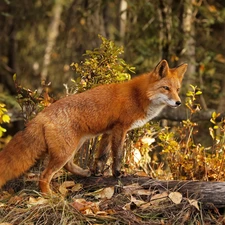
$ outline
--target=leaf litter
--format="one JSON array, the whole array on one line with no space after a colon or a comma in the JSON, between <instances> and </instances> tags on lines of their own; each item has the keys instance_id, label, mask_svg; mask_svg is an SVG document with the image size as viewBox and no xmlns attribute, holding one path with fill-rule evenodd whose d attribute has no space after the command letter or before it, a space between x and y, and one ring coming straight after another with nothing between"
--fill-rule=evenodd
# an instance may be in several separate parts
<instances>
[{"instance_id":1,"label":"leaf litter","mask_svg":"<svg viewBox=\"0 0 225 225\"><path fill-rule=\"evenodd\" d=\"M189 221L192 221L192 224L219 224L225 224L224 218L217 211L215 215L202 210L197 200L183 197L180 192L167 190L160 192L156 190L145 189L137 183L126 185L119 184L119 189L112 185L104 188L97 188L95 185L95 190L86 190L81 183L76 183L73 181L65 181L58 187L59 193L52 196L43 196L39 193L35 191L30 191L24 190L19 193L15 194L4 191L0 194L0 225L12 224L14 225L19 224L40 225L45 224L49 225L60 224L125 224L134 225L138 224L149 225L156 225L184 224Z\"/></svg>"}]
</instances>

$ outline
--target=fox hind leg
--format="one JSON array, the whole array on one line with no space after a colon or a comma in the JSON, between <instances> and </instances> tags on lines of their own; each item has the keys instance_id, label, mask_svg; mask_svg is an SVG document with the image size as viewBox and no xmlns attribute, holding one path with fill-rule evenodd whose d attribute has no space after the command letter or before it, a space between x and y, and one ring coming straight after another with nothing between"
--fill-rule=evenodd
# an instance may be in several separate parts
<instances>
[{"instance_id":1,"label":"fox hind leg","mask_svg":"<svg viewBox=\"0 0 225 225\"><path fill-rule=\"evenodd\" d=\"M101 176L103 173L105 165L110 155L111 145L111 134L110 134L104 133L106 134L103 134L98 148L97 151L94 164L93 172L95 176Z\"/></svg>"},{"instance_id":2,"label":"fox hind leg","mask_svg":"<svg viewBox=\"0 0 225 225\"><path fill-rule=\"evenodd\" d=\"M52 179L52 178L56 172L58 172L64 165L67 159L63 160L62 157L59 161L58 157L54 157L50 156L49 162L46 168L42 173L40 177L39 183L39 187L40 187L42 193L47 194L53 193L52 192L50 187L50 183Z\"/></svg>"},{"instance_id":3,"label":"fox hind leg","mask_svg":"<svg viewBox=\"0 0 225 225\"><path fill-rule=\"evenodd\" d=\"M91 173L89 169L83 169L77 165L75 164L74 164L73 160L73 156L65 165L64 168L73 174L76 175L84 177L88 177L92 174Z\"/></svg>"},{"instance_id":4,"label":"fox hind leg","mask_svg":"<svg viewBox=\"0 0 225 225\"><path fill-rule=\"evenodd\" d=\"M82 143L81 138L79 137L74 137L73 139L69 139L66 135L59 135L60 131L52 124L48 124L45 129L45 137L49 155L49 161L47 166L43 172L42 173L40 177L39 185L42 192L45 193L51 193L50 183L55 173L65 166L68 170L76 174L80 173L78 174L88 175L88 171L83 170L79 167L73 164L72 160L79 147ZM69 133L67 131L67 135L69 136L73 135L68 135Z\"/></svg>"}]
</instances>

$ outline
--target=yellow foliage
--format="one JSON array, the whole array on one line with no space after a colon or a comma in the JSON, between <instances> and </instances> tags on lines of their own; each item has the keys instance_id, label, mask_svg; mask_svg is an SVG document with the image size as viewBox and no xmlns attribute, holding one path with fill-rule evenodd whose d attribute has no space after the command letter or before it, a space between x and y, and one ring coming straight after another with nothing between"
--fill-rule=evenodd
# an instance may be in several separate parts
<instances>
[{"instance_id":1,"label":"yellow foliage","mask_svg":"<svg viewBox=\"0 0 225 225\"><path fill-rule=\"evenodd\" d=\"M8 114L7 113L7 109L5 108L5 104L1 103L0 102L0 137L2 137L4 132L6 132L6 129L1 126L1 124L5 123L9 123L10 122L10 118Z\"/></svg>"}]
</instances>

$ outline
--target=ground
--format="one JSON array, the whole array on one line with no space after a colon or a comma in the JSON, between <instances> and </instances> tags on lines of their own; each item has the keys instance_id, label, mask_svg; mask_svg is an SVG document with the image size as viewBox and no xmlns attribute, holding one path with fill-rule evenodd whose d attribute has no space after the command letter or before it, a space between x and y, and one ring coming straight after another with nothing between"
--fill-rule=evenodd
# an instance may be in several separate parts
<instances>
[{"instance_id":1,"label":"ground","mask_svg":"<svg viewBox=\"0 0 225 225\"><path fill-rule=\"evenodd\" d=\"M225 224L225 219L221 212L216 208L206 209L201 206L198 201L190 198L184 197L179 191L166 189L156 189L146 188L146 181L152 179L148 177L128 176L124 177L118 180L112 177L93 177L82 179L72 177L67 177L65 181L59 180L62 178L56 177L53 181L53 187L58 190L58 193L51 196L42 196L38 191L36 184L30 173L30 182L26 180L25 187L16 193L9 187L12 185L18 189L19 183L23 183L20 178L16 183L17 187L15 185L15 181L7 185L8 190L1 193L0 198L0 225L12 224L14 225L33 224L37 225L42 224L101 224L124 224L135 225L141 224L145 225L184 224Z\"/></svg>"}]
</instances>

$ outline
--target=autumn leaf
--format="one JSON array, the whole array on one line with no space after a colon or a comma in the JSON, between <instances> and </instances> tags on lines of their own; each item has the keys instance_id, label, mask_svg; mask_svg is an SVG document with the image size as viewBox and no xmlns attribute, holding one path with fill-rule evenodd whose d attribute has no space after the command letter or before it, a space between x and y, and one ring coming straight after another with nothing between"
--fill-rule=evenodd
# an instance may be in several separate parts
<instances>
[{"instance_id":1,"label":"autumn leaf","mask_svg":"<svg viewBox=\"0 0 225 225\"><path fill-rule=\"evenodd\" d=\"M6 204L4 203L0 203L0 208L2 208L6 206Z\"/></svg>"},{"instance_id":2,"label":"autumn leaf","mask_svg":"<svg viewBox=\"0 0 225 225\"><path fill-rule=\"evenodd\" d=\"M135 192L136 192L137 189L141 189L142 188L138 183L134 183L130 185L128 185L123 187L123 193L126 195L131 195Z\"/></svg>"},{"instance_id":3,"label":"autumn leaf","mask_svg":"<svg viewBox=\"0 0 225 225\"><path fill-rule=\"evenodd\" d=\"M182 200L182 198L183 198L181 193L179 192L171 192L168 196L172 202L176 204L180 204Z\"/></svg>"},{"instance_id":4,"label":"autumn leaf","mask_svg":"<svg viewBox=\"0 0 225 225\"><path fill-rule=\"evenodd\" d=\"M151 205L151 203L149 202L146 203L145 201L137 199L133 196L131 196L130 202L124 205L123 209L126 210L131 210L135 208L138 208L145 209Z\"/></svg>"},{"instance_id":5,"label":"autumn leaf","mask_svg":"<svg viewBox=\"0 0 225 225\"><path fill-rule=\"evenodd\" d=\"M108 188L104 188L101 195L101 199L107 198L105 199L111 199L114 193L114 187L106 187Z\"/></svg>"},{"instance_id":6,"label":"autumn leaf","mask_svg":"<svg viewBox=\"0 0 225 225\"><path fill-rule=\"evenodd\" d=\"M35 197L30 197L28 201L28 205L29 207L35 205L39 205L48 203L48 200L42 197L34 198Z\"/></svg>"},{"instance_id":7,"label":"autumn leaf","mask_svg":"<svg viewBox=\"0 0 225 225\"><path fill-rule=\"evenodd\" d=\"M66 181L62 183L59 188L60 193L64 196L68 193L68 189L71 188L73 188L75 185L74 181Z\"/></svg>"},{"instance_id":8,"label":"autumn leaf","mask_svg":"<svg viewBox=\"0 0 225 225\"><path fill-rule=\"evenodd\" d=\"M190 204L191 205L195 207L198 211L200 210L198 205L198 201L194 199L188 199L188 201Z\"/></svg>"},{"instance_id":9,"label":"autumn leaf","mask_svg":"<svg viewBox=\"0 0 225 225\"><path fill-rule=\"evenodd\" d=\"M145 189L137 183L132 183L134 184L128 185L123 187L123 193L127 195L133 195L131 194L142 195L146 195L148 196L154 193L154 192Z\"/></svg>"},{"instance_id":10,"label":"autumn leaf","mask_svg":"<svg viewBox=\"0 0 225 225\"><path fill-rule=\"evenodd\" d=\"M221 63L225 63L225 57L221 54L217 54L215 58L215 60Z\"/></svg>"},{"instance_id":11,"label":"autumn leaf","mask_svg":"<svg viewBox=\"0 0 225 225\"><path fill-rule=\"evenodd\" d=\"M91 202L84 200L86 199L80 198L82 199L75 199L73 203L71 203L72 207L84 214L95 214L100 211L99 208L99 203L97 202Z\"/></svg>"},{"instance_id":12,"label":"autumn leaf","mask_svg":"<svg viewBox=\"0 0 225 225\"><path fill-rule=\"evenodd\" d=\"M95 192L87 193L86 196L93 196L98 199L111 199L114 193L114 187L105 187L107 188L103 188L96 191Z\"/></svg>"},{"instance_id":13,"label":"autumn leaf","mask_svg":"<svg viewBox=\"0 0 225 225\"><path fill-rule=\"evenodd\" d=\"M213 5L207 5L208 10L212 13L213 13L217 12L217 8Z\"/></svg>"},{"instance_id":14,"label":"autumn leaf","mask_svg":"<svg viewBox=\"0 0 225 225\"><path fill-rule=\"evenodd\" d=\"M5 222L6 223L0 223L0 225L13 225L13 224Z\"/></svg>"},{"instance_id":15,"label":"autumn leaf","mask_svg":"<svg viewBox=\"0 0 225 225\"><path fill-rule=\"evenodd\" d=\"M168 196L168 194L166 191L159 194L156 194L151 197L150 203L153 205L158 205L162 202L166 200Z\"/></svg>"},{"instance_id":16,"label":"autumn leaf","mask_svg":"<svg viewBox=\"0 0 225 225\"><path fill-rule=\"evenodd\" d=\"M147 137L143 137L141 140L142 143L145 144L146 144L150 145L155 142L155 138Z\"/></svg>"},{"instance_id":17,"label":"autumn leaf","mask_svg":"<svg viewBox=\"0 0 225 225\"><path fill-rule=\"evenodd\" d=\"M84 186L80 183L76 183L76 185L75 183L71 190L71 192L75 192L80 191L83 187Z\"/></svg>"}]
</instances>

